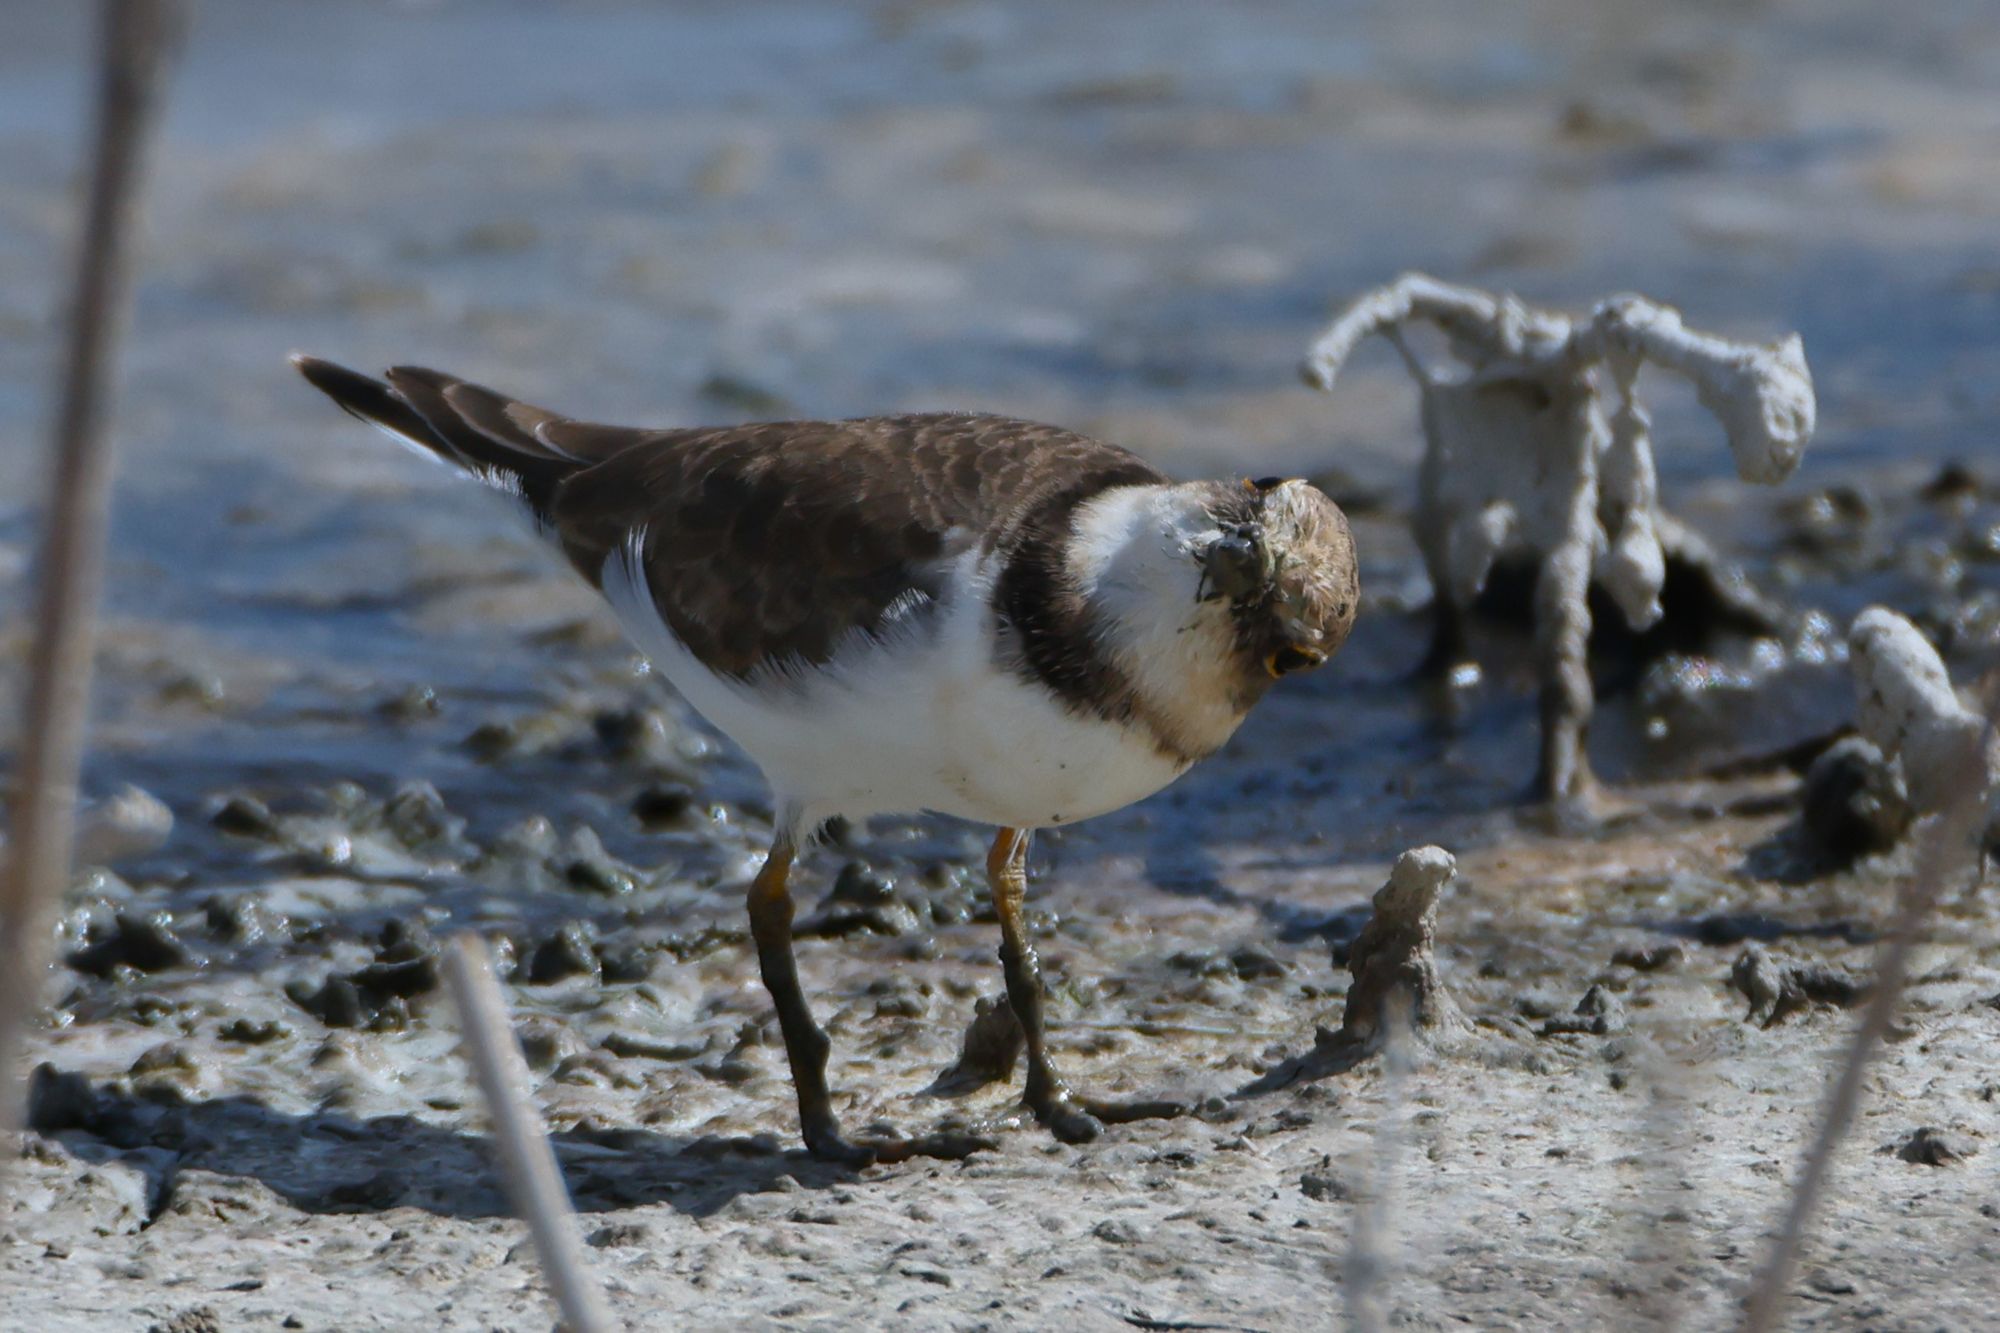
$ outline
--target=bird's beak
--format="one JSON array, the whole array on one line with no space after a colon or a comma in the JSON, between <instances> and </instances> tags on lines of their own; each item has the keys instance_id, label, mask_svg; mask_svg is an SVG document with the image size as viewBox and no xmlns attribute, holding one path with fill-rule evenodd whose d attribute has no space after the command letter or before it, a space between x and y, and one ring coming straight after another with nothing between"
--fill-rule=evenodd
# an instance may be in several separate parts
<instances>
[{"instance_id":1,"label":"bird's beak","mask_svg":"<svg viewBox=\"0 0 2000 1333\"><path fill-rule=\"evenodd\" d=\"M1294 672L1314 669L1326 661L1326 654L1315 649L1289 645L1266 655L1265 664L1268 674L1275 679Z\"/></svg>"},{"instance_id":2,"label":"bird's beak","mask_svg":"<svg viewBox=\"0 0 2000 1333\"><path fill-rule=\"evenodd\" d=\"M1229 526L1201 552L1203 569L1198 600L1237 600L1255 592L1265 584L1268 561L1264 529L1260 523L1249 522Z\"/></svg>"}]
</instances>

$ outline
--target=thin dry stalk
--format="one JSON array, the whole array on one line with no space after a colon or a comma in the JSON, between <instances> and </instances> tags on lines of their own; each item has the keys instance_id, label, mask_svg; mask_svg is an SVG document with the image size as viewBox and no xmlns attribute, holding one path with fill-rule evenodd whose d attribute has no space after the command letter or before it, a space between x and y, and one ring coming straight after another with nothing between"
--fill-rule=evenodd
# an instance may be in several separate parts
<instances>
[{"instance_id":1,"label":"thin dry stalk","mask_svg":"<svg viewBox=\"0 0 2000 1333\"><path fill-rule=\"evenodd\" d=\"M444 950L444 972L460 1017L463 1044L488 1106L493 1133L514 1210L524 1219L568 1333L602 1333L614 1327L601 1292L587 1266L577 1237L576 1220L541 1120L527 1097L528 1069L515 1039L487 947L478 936L466 932L453 938Z\"/></svg>"},{"instance_id":2,"label":"thin dry stalk","mask_svg":"<svg viewBox=\"0 0 2000 1333\"><path fill-rule=\"evenodd\" d=\"M1879 955L1874 986L1826 1103L1820 1130L1809 1150L1770 1255L1753 1288L1744 1326L1745 1333L1766 1333L1775 1327L1794 1277L1806 1229L1816 1210L1835 1152L1851 1126L1860 1098L1863 1078L1892 1021L1907 977L1911 953L1933 912L1949 875L1971 857L1974 835L1986 815L1984 749L1989 736L1983 734L1953 757L1955 771L1943 788L1954 795L1922 842L1915 874L1899 895L1895 915ZM2000 677L1994 677L1981 700L1990 735Z\"/></svg>"},{"instance_id":3,"label":"thin dry stalk","mask_svg":"<svg viewBox=\"0 0 2000 1333\"><path fill-rule=\"evenodd\" d=\"M1667 1020L1657 1019L1639 1031L1631 1063L1646 1098L1639 1129L1649 1147L1626 1158L1604 1163L1609 1166L1629 1161L1641 1168L1645 1196L1628 1222L1636 1230L1627 1257L1634 1279L1645 1284L1638 1317L1663 1333L1686 1326L1692 1288L1674 1285L1670 1280L1693 1261L1691 1221L1669 1219L1670 1201L1687 1192L1695 1167L1690 1131L1699 1107L1690 1090L1690 1081L1701 1076L1690 1059L1675 1060L1669 1050Z\"/></svg>"},{"instance_id":4,"label":"thin dry stalk","mask_svg":"<svg viewBox=\"0 0 2000 1333\"><path fill-rule=\"evenodd\" d=\"M131 233L144 157L167 73L182 25L180 0L106 0L102 10L93 161L73 284L72 308L52 443L54 481L41 540L39 601L23 702L22 744L16 772L11 849L0 882L0 1129L18 1130L24 1109L23 1089L14 1074L24 1026L37 1001L48 966L52 914L69 874L114 457L106 427L116 355L129 311Z\"/></svg>"},{"instance_id":5,"label":"thin dry stalk","mask_svg":"<svg viewBox=\"0 0 2000 1333\"><path fill-rule=\"evenodd\" d=\"M1408 995L1400 992L1391 996L1382 1013L1383 1109L1373 1142L1373 1178L1365 1197L1356 1208L1342 1277L1348 1328L1354 1333L1378 1333L1389 1326L1388 1292L1395 1275L1395 1204L1402 1166L1404 1104L1412 1061L1413 1023Z\"/></svg>"}]
</instances>

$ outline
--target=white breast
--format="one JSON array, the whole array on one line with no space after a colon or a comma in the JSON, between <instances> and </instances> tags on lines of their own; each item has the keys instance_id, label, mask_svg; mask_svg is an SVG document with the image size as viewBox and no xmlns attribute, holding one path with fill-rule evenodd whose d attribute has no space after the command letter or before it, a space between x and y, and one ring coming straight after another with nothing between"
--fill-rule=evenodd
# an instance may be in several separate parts
<instances>
[{"instance_id":1,"label":"white breast","mask_svg":"<svg viewBox=\"0 0 2000 1333\"><path fill-rule=\"evenodd\" d=\"M804 828L837 814L851 817L928 810L997 825L1032 828L1066 823L1114 810L1158 791L1182 772L1142 731L1071 712L1054 694L995 661L995 631L987 595L998 568L972 551L952 562L938 607L890 621L885 632L873 637L857 633L823 667L738 681L709 671L687 651L656 611L636 546L608 558L602 581L605 593L637 646L698 712L737 743L763 770L781 806Z\"/></svg>"}]
</instances>

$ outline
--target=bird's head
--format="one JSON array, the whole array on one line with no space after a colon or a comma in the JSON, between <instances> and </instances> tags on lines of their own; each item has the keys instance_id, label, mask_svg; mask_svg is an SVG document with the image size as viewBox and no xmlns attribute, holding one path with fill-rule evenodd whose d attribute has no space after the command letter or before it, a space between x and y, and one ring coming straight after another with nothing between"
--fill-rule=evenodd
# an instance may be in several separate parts
<instances>
[{"instance_id":1,"label":"bird's head","mask_svg":"<svg viewBox=\"0 0 2000 1333\"><path fill-rule=\"evenodd\" d=\"M1303 480L1268 478L1239 484L1215 483L1208 511L1216 525L1191 544L1189 553L1200 565L1196 599L1226 604L1245 667L1269 680L1321 665L1343 644L1351 629L1359 603L1358 567L1351 533L1343 512L1324 493Z\"/></svg>"},{"instance_id":2,"label":"bird's head","mask_svg":"<svg viewBox=\"0 0 2000 1333\"><path fill-rule=\"evenodd\" d=\"M1155 724L1171 730L1177 750L1190 755L1208 754L1224 743L1277 678L1323 664L1346 640L1359 604L1356 556L1347 522L1335 503L1305 481L1273 479L1259 482L1202 481L1110 488L1080 508L1065 555L1073 587L1094 616L1101 646L1137 690Z\"/></svg>"}]
</instances>

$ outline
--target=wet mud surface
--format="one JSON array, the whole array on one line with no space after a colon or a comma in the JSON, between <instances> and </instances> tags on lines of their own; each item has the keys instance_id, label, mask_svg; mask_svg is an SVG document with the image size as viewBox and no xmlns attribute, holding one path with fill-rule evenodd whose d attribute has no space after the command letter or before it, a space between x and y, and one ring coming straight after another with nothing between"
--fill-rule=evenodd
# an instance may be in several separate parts
<instances>
[{"instance_id":1,"label":"wet mud surface","mask_svg":"<svg viewBox=\"0 0 2000 1333\"><path fill-rule=\"evenodd\" d=\"M552 1323L520 1225L507 1218L436 966L434 937L471 925L492 940L596 1265L632 1327L1319 1327L1338 1317L1362 1207L1388 1197L1385 1301L1399 1325L1611 1328L1677 1311L1689 1327L1726 1322L1763 1252L1910 852L1862 778L1830 772L1807 825L1804 774L1852 721L1844 627L1871 602L1909 613L1969 681L2000 648L2000 285L1990 258L2000 32L1972 5L1888 18L1863 5L1757 7L1746 16L1635 5L1502 4L1470 26L1440 7L1269 5L1241 24L1198 6L489 6L271 6L205 4L164 150L132 350L86 845L30 1059L44 1066L0 1234L0 1305L46 1328L532 1328ZM1064 1071L1092 1093L1193 1095L1199 1113L1063 1148L1017 1116L1002 1034L965 1035L1002 989L977 828L915 817L836 831L801 873L801 970L835 1046L829 1074L851 1130L987 1132L996 1152L849 1173L797 1153L789 1078L740 908L771 814L756 773L647 674L603 610L487 496L380 444L316 399L282 360L297 348L364 365L426 360L586 416L669 422L971 405L1064 422L1135 446L1175 471L1313 474L1350 508L1364 562L1365 614L1336 662L1275 692L1225 752L1143 805L1037 840L1029 896ZM1739 561L1782 618L1762 635L1689 614L1647 640L1601 633L1592 763L1613 786L1599 821L1563 829L1523 804L1537 739L1527 632L1500 579L1472 629L1478 681L1424 682L1428 592L1406 525L1418 445L1413 396L1385 348L1357 358L1331 400L1298 387L1292 368L1331 305L1410 266L1572 307L1633 285L1736 337L1800 328L1820 387L1820 437L1785 488L1745 489L1690 395L1649 381L1666 503ZM1992 885L1953 896L1863 1106L1793 1308L1801 1328L1976 1327L2000 1278L1999 950ZM0 61L0 467L19 478L36 463L73 172L78 26L51 8ZM1341 1021L1352 949L1395 856L1429 843L1458 859L1437 910L1436 966L1468 1028L1397 1075L1372 1059L1306 1082L1277 1077ZM0 488L0 673L20 669L33 487Z\"/></svg>"}]
</instances>

